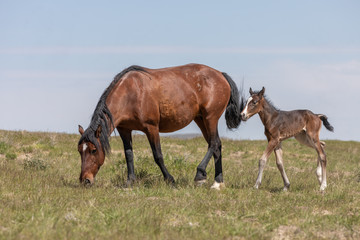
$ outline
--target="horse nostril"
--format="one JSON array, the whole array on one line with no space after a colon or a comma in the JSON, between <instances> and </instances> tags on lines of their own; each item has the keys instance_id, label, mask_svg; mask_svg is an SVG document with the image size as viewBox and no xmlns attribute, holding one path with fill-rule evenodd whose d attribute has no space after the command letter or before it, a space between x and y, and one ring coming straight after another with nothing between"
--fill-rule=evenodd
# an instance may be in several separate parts
<instances>
[{"instance_id":1,"label":"horse nostril","mask_svg":"<svg viewBox=\"0 0 360 240\"><path fill-rule=\"evenodd\" d=\"M91 183L92 182L88 179L85 179L84 184L86 185L90 185Z\"/></svg>"},{"instance_id":2,"label":"horse nostril","mask_svg":"<svg viewBox=\"0 0 360 240\"><path fill-rule=\"evenodd\" d=\"M241 116L242 120L245 121L247 120L246 114L244 113L242 113Z\"/></svg>"}]
</instances>

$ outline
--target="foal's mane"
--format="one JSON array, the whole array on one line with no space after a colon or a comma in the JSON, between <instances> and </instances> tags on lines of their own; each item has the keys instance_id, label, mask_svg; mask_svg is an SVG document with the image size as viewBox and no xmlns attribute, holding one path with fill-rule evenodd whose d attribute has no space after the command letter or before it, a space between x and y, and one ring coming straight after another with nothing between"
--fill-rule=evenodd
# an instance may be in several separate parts
<instances>
[{"instance_id":1,"label":"foal's mane","mask_svg":"<svg viewBox=\"0 0 360 240\"><path fill-rule=\"evenodd\" d=\"M267 96L268 95L265 95L263 96L265 100L269 105L271 107L277 111L280 111L280 109L276 107L273 103Z\"/></svg>"},{"instance_id":2,"label":"foal's mane","mask_svg":"<svg viewBox=\"0 0 360 240\"><path fill-rule=\"evenodd\" d=\"M99 138L102 146L102 150L104 151L105 155L110 152L111 148L110 149L109 136L111 134L110 130L111 124L115 128L112 115L106 103L106 100L111 91L118 82L121 81L122 77L129 72L134 71L148 72L144 68L139 66L134 65L125 69L116 75L111 83L105 90L101 96L99 102L98 102L94 112L89 126L83 134L79 140L78 144L80 144L84 141L93 143L98 150L100 146L96 138L96 132L99 126L101 130Z\"/></svg>"},{"instance_id":3,"label":"foal's mane","mask_svg":"<svg viewBox=\"0 0 360 240\"><path fill-rule=\"evenodd\" d=\"M277 111L280 111L280 109L275 106L272 101L268 98L266 94L264 94L263 97L265 100L269 105L269 106ZM253 91L253 94L257 94L261 91Z\"/></svg>"}]
</instances>

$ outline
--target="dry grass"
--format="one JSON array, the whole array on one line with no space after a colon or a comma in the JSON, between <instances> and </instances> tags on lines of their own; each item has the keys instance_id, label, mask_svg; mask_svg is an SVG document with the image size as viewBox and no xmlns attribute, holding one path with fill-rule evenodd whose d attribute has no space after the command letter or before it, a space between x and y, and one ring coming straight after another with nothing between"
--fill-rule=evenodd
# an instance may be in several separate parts
<instances>
[{"instance_id":1,"label":"dry grass","mask_svg":"<svg viewBox=\"0 0 360 240\"><path fill-rule=\"evenodd\" d=\"M139 181L130 189L125 187L126 177L126 165L120 139L116 137L111 141L113 152L106 160L97 177L96 185L90 188L79 185L80 159L77 152L78 135L0 131L0 227L0 239L202 239L360 239L360 159L359 154L360 142L327 141L328 169L328 187L325 193L320 193L315 173L316 163L316 153L311 149L301 146L292 139L283 143L285 168L291 183L290 192L282 192L282 180L272 155L264 173L263 184L259 190L252 189L257 173L258 160L266 146L265 141L236 141L223 139L223 165L226 188L221 191L210 190L214 175L214 165L211 161L208 167L208 183L201 187L194 187L193 180L197 165L205 154L207 146L203 138L185 139L162 138L163 153L167 167L177 182L175 187L169 186L163 182L161 173L154 162L146 137L138 135L134 136L135 171Z\"/></svg>"}]
</instances>

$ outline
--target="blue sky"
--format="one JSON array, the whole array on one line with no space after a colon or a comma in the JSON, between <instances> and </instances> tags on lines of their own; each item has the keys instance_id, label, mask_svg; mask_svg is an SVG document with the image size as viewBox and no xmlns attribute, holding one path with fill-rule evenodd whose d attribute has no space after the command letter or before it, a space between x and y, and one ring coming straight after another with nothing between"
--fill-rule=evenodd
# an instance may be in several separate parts
<instances>
[{"instance_id":1,"label":"blue sky","mask_svg":"<svg viewBox=\"0 0 360 240\"><path fill-rule=\"evenodd\" d=\"M156 68L193 63L201 63L228 73L240 87L243 80L246 95L250 87L260 89L265 85L267 95L279 109L286 110L304 108L327 115L335 130L334 134L322 129L321 135L323 139L360 140L358 122L360 115L358 110L360 83L360 1L178 1L6 1L0 0L0 129L38 131L77 132L77 124L87 126L100 95L119 71L133 64ZM235 131L227 131L223 117L218 125L221 136L237 139L264 139L263 126L256 115ZM194 123L178 133L200 133Z\"/></svg>"}]
</instances>

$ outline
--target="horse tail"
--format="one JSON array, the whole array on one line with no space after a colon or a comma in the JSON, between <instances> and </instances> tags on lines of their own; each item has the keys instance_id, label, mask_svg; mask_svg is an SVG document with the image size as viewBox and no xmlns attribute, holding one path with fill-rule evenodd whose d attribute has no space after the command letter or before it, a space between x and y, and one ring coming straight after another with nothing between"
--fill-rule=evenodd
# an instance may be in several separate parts
<instances>
[{"instance_id":1,"label":"horse tail","mask_svg":"<svg viewBox=\"0 0 360 240\"><path fill-rule=\"evenodd\" d=\"M334 131L334 127L329 123L327 119L328 119L327 116L320 114L318 114L318 116L322 121L326 129L332 132Z\"/></svg>"},{"instance_id":2,"label":"horse tail","mask_svg":"<svg viewBox=\"0 0 360 240\"><path fill-rule=\"evenodd\" d=\"M229 129L233 129L238 127L240 125L241 121L241 113L244 108L245 102L243 97L240 98L239 91L235 83L229 75L225 73L222 73L225 78L228 82L231 88L231 93L230 98L228 104L226 108L225 115L226 124ZM241 93L243 92L241 88Z\"/></svg>"}]
</instances>

